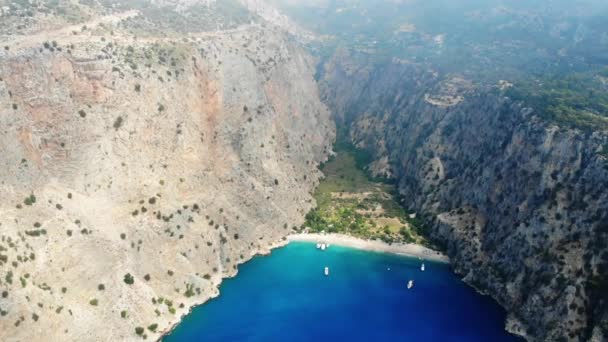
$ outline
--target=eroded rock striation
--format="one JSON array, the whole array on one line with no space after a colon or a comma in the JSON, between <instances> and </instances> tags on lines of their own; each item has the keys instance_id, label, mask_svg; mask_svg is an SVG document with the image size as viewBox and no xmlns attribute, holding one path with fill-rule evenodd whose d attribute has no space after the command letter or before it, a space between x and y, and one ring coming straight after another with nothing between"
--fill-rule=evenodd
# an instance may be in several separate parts
<instances>
[{"instance_id":1,"label":"eroded rock striation","mask_svg":"<svg viewBox=\"0 0 608 342\"><path fill-rule=\"evenodd\" d=\"M504 84L481 85L454 74L441 75L427 65L394 60L380 65L364 54L340 50L325 63L320 77L322 96L337 117L347 128L350 140L359 147L369 150L376 157L369 170L379 175L396 178L405 206L426 215L430 235L446 249L455 269L470 284L493 297L509 311L507 329L535 341L604 341L608 336L608 301L606 289L608 282L608 136L605 131L586 132L552 124L540 119L534 109L506 97Z\"/></svg>"},{"instance_id":2,"label":"eroded rock striation","mask_svg":"<svg viewBox=\"0 0 608 342\"><path fill-rule=\"evenodd\" d=\"M221 278L236 274L237 265L281 241L315 204L310 194L320 175L316 166L326 158L336 133L326 108L319 100L312 59L280 30L233 1L171 1L131 8L123 3L69 2L3 10L0 61L0 254L0 341L119 341L156 339L193 306L217 294Z\"/></svg>"}]
</instances>

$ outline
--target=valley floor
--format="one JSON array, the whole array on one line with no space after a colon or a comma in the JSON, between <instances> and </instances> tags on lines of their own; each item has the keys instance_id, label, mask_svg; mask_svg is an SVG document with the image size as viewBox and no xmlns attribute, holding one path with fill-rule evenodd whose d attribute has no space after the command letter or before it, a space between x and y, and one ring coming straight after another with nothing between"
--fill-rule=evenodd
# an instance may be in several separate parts
<instances>
[{"instance_id":1,"label":"valley floor","mask_svg":"<svg viewBox=\"0 0 608 342\"><path fill-rule=\"evenodd\" d=\"M288 241L300 241L326 243L365 250L405 255L443 262L449 262L447 257L435 251L421 233L423 226L416 218L416 214L407 212L400 204L395 186L382 179L372 179L362 168L370 162L364 152L339 140L335 147L336 153L321 168L325 176L321 181L314 195L317 205L307 216L307 220L299 233L290 236Z\"/></svg>"},{"instance_id":2,"label":"valley floor","mask_svg":"<svg viewBox=\"0 0 608 342\"><path fill-rule=\"evenodd\" d=\"M314 195L317 205L315 209L308 213L302 232L329 233L345 234L367 240L380 240L388 244L397 243L408 243L429 246L428 242L421 233L423 226L416 218L416 213L407 212L399 202L399 198L395 186L384 179L378 179L372 178L363 170L363 166L369 163L368 157L365 152L357 149L348 143L338 142L335 147L336 152L321 168L324 176L316 190Z\"/></svg>"}]
</instances>

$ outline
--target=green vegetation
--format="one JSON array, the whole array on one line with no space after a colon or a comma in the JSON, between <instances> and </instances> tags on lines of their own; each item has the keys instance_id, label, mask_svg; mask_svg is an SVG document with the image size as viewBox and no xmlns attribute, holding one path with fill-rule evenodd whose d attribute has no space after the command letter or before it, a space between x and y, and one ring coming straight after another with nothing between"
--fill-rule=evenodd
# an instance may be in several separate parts
<instances>
[{"instance_id":1,"label":"green vegetation","mask_svg":"<svg viewBox=\"0 0 608 342\"><path fill-rule=\"evenodd\" d=\"M94 306L98 306L98 300L94 298L95 299L91 299L89 303L90 305Z\"/></svg>"},{"instance_id":2,"label":"green vegetation","mask_svg":"<svg viewBox=\"0 0 608 342\"><path fill-rule=\"evenodd\" d=\"M122 310L121 313L121 318L127 318L127 312L126 310Z\"/></svg>"},{"instance_id":3,"label":"green vegetation","mask_svg":"<svg viewBox=\"0 0 608 342\"><path fill-rule=\"evenodd\" d=\"M606 31L606 25L601 25L603 17L598 13L605 13L605 5L585 6L585 14L555 15L556 11L571 12L572 8L566 0L549 10L543 2L533 1L517 1L516 10L503 12L499 15L493 11L504 4L496 0L456 1L450 0L420 1L377 1L343 0L324 1L320 4L282 0L275 0L281 10L303 27L324 37L309 43L314 52L322 58L333 55L338 48L345 48L359 55L370 57L379 64L391 61L393 57L417 62L422 61L429 62L443 70L468 74L476 78L489 78L492 84L507 75L511 79L537 72L543 74L561 71L583 70L596 65L606 65L607 45L601 40ZM544 23L540 26L530 24L520 16L524 13L534 16ZM555 34L554 28L558 25L562 27L559 34ZM585 32L579 31L582 26L586 28ZM445 33L449 39L442 39ZM562 50L569 51L565 56Z\"/></svg>"},{"instance_id":4,"label":"green vegetation","mask_svg":"<svg viewBox=\"0 0 608 342\"><path fill-rule=\"evenodd\" d=\"M599 81L592 76L584 74L575 74L567 76L555 76L539 80L521 82L507 92L511 98L525 102L527 106L531 106L543 118L554 122L562 126L576 128L587 131L600 130L608 130L608 93L600 89Z\"/></svg>"},{"instance_id":5,"label":"green vegetation","mask_svg":"<svg viewBox=\"0 0 608 342\"><path fill-rule=\"evenodd\" d=\"M36 198L34 194L32 193L31 195L25 198L24 203L24 204L29 206L33 205L36 201Z\"/></svg>"},{"instance_id":6,"label":"green vegetation","mask_svg":"<svg viewBox=\"0 0 608 342\"><path fill-rule=\"evenodd\" d=\"M188 298L194 296L194 285L192 284L186 284L186 292L185 290L184 295Z\"/></svg>"},{"instance_id":7,"label":"green vegetation","mask_svg":"<svg viewBox=\"0 0 608 342\"><path fill-rule=\"evenodd\" d=\"M314 195L318 207L307 214L304 226L309 228L314 232L328 232L348 234L366 239L379 239L389 243L398 242L426 243L423 237L419 235L414 222L396 200L396 190L392 184L368 177L362 169L372 159L369 155L342 142L336 145L337 154L320 168L326 176L320 183Z\"/></svg>"},{"instance_id":8,"label":"green vegetation","mask_svg":"<svg viewBox=\"0 0 608 342\"><path fill-rule=\"evenodd\" d=\"M129 273L128 273L124 275L124 279L123 279L126 284L131 285L134 283L134 279L132 275Z\"/></svg>"},{"instance_id":9,"label":"green vegetation","mask_svg":"<svg viewBox=\"0 0 608 342\"><path fill-rule=\"evenodd\" d=\"M600 154L601 155L606 158L608 159L608 143L607 143L603 145Z\"/></svg>"},{"instance_id":10,"label":"green vegetation","mask_svg":"<svg viewBox=\"0 0 608 342\"><path fill-rule=\"evenodd\" d=\"M118 116L115 120L113 126L115 130L117 130L121 127L123 122L123 118L120 116Z\"/></svg>"},{"instance_id":11,"label":"green vegetation","mask_svg":"<svg viewBox=\"0 0 608 342\"><path fill-rule=\"evenodd\" d=\"M29 230L25 231L25 234L29 236L36 237L38 237L42 235L46 235L46 233L47 233L45 229L38 229L34 230Z\"/></svg>"}]
</instances>

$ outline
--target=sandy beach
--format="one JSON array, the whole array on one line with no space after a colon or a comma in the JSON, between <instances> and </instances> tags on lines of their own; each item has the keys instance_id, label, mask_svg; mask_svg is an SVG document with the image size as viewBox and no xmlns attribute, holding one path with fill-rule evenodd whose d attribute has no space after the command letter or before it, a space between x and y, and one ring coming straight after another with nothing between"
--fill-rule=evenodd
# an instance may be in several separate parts
<instances>
[{"instance_id":1,"label":"sandy beach","mask_svg":"<svg viewBox=\"0 0 608 342\"><path fill-rule=\"evenodd\" d=\"M428 260L449 263L449 258L445 255L420 245L414 244L409 244L395 243L390 245L384 242L375 240L366 240L342 234L321 234L315 233L303 234L294 234L287 237L288 241L319 242L371 251L418 257Z\"/></svg>"}]
</instances>

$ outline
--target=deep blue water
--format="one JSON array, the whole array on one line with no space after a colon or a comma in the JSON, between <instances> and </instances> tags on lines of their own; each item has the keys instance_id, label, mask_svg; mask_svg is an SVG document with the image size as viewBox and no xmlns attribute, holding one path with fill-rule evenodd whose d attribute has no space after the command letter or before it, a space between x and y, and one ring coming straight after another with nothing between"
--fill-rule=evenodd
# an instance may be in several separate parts
<instances>
[{"instance_id":1,"label":"deep blue water","mask_svg":"<svg viewBox=\"0 0 608 342\"><path fill-rule=\"evenodd\" d=\"M504 331L505 312L488 297L482 296L459 280L444 264L425 262L427 271L421 272L419 259L362 251L334 246L323 252L310 243L291 243L286 247L273 251L270 256L258 257L240 267L238 277L222 282L220 296L198 307L180 323L170 335L164 338L163 342L206 341L360 341L520 341ZM414 279L414 287L408 291L406 284L409 279ZM330 267L330 274L327 278L322 273L325 266Z\"/></svg>"}]
</instances>

